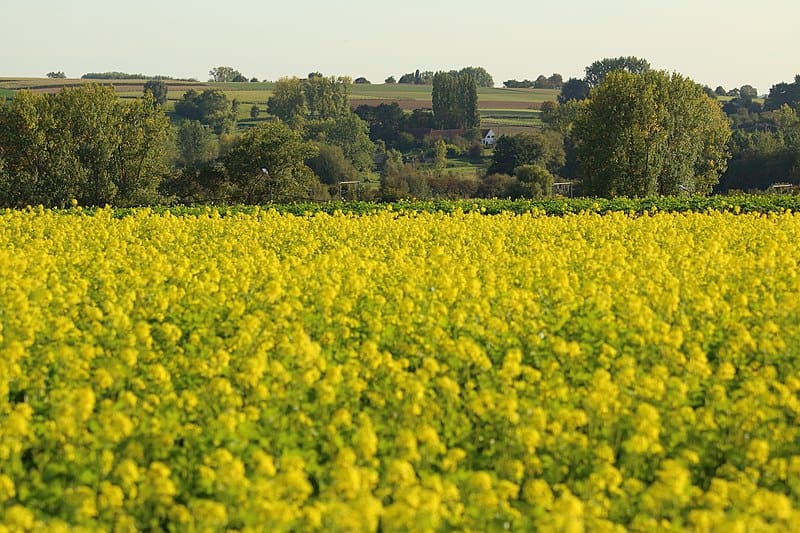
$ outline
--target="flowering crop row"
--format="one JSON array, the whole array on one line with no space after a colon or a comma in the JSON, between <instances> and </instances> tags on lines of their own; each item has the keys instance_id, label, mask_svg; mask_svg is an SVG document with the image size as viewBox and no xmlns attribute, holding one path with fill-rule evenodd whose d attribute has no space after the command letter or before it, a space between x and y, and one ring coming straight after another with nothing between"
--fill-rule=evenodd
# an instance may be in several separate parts
<instances>
[{"instance_id":1,"label":"flowering crop row","mask_svg":"<svg viewBox=\"0 0 800 533\"><path fill-rule=\"evenodd\" d=\"M430 213L296 216L256 210L220 218L219 213L177 216L140 209L121 219L102 209L89 216L69 216L41 210L0 215L0 524L0 531L39 529L369 531L489 530L644 531L691 529L703 531L792 530L800 518L800 214L664 213L633 217L623 213L540 216L529 214Z\"/></svg>"}]
</instances>

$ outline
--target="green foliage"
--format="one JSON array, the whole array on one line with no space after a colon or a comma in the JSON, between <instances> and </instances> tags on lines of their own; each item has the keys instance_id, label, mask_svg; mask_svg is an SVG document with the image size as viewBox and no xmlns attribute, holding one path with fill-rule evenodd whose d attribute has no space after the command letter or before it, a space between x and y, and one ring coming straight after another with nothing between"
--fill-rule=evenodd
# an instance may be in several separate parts
<instances>
[{"instance_id":1,"label":"green foliage","mask_svg":"<svg viewBox=\"0 0 800 533\"><path fill-rule=\"evenodd\" d=\"M796 109L800 103L800 75L797 75L793 83L782 82L775 85L771 88L765 103L765 109L770 110L776 110L785 105Z\"/></svg>"},{"instance_id":2,"label":"green foliage","mask_svg":"<svg viewBox=\"0 0 800 533\"><path fill-rule=\"evenodd\" d=\"M477 86L474 79L468 73L456 74L441 72L437 72L433 79L432 98L432 107L435 121L438 128L443 129L452 129L459 128L468 129L480 127L480 116L478 108Z\"/></svg>"},{"instance_id":3,"label":"green foliage","mask_svg":"<svg viewBox=\"0 0 800 533\"><path fill-rule=\"evenodd\" d=\"M284 77L276 82L273 94L269 99L267 105L269 113L275 116L287 124L293 127L299 127L303 121L308 112L306 104L302 81L295 77L290 78Z\"/></svg>"},{"instance_id":4,"label":"green foliage","mask_svg":"<svg viewBox=\"0 0 800 533\"><path fill-rule=\"evenodd\" d=\"M733 189L745 190L766 189L776 183L800 184L800 119L797 112L786 104L776 111L764 113L763 124L759 129L753 128L746 124L734 130L730 145L733 156L728 165L728 169L721 178L718 189L723 192Z\"/></svg>"},{"instance_id":5,"label":"green foliage","mask_svg":"<svg viewBox=\"0 0 800 533\"><path fill-rule=\"evenodd\" d=\"M149 93L152 97L155 103L162 106L166 105L168 94L168 86L163 80L149 80L144 85L143 90L145 94Z\"/></svg>"},{"instance_id":6,"label":"green foliage","mask_svg":"<svg viewBox=\"0 0 800 533\"><path fill-rule=\"evenodd\" d=\"M457 74L465 74L469 76L473 79L478 87L494 87L494 81L491 75L487 72L485 68L468 66L461 69Z\"/></svg>"},{"instance_id":7,"label":"green foliage","mask_svg":"<svg viewBox=\"0 0 800 533\"><path fill-rule=\"evenodd\" d=\"M486 175L481 181L477 191L477 195L482 198L509 198L513 191L512 189L517 182L516 178L508 174L500 173L492 173Z\"/></svg>"},{"instance_id":8,"label":"green foliage","mask_svg":"<svg viewBox=\"0 0 800 533\"><path fill-rule=\"evenodd\" d=\"M354 181L358 179L358 175L357 171L350 161L346 158L342 150L339 146L323 143L315 143L319 153L315 156L306 160L306 164L319 178L321 182L327 185L334 185L343 181Z\"/></svg>"},{"instance_id":9,"label":"green foliage","mask_svg":"<svg viewBox=\"0 0 800 533\"><path fill-rule=\"evenodd\" d=\"M196 120L187 120L180 123L177 130L177 162L180 167L198 167L215 159L218 151L218 145L216 136L206 127Z\"/></svg>"},{"instance_id":10,"label":"green foliage","mask_svg":"<svg viewBox=\"0 0 800 533\"><path fill-rule=\"evenodd\" d=\"M582 100L571 100L563 104L558 104L550 101L542 103L541 112L541 119L546 128L559 132L564 135L569 134L571 130L576 118L580 112L584 101Z\"/></svg>"},{"instance_id":11,"label":"green foliage","mask_svg":"<svg viewBox=\"0 0 800 533\"><path fill-rule=\"evenodd\" d=\"M601 84L592 91L592 96L575 122L573 131L577 144L578 156L585 174L584 192L601 196L644 196L654 194L677 194L682 191L708 193L725 169L728 157L726 145L730 136L728 123L717 102L706 96L697 84L677 74L651 71L639 75L619 70L610 73Z\"/></svg>"},{"instance_id":12,"label":"green foliage","mask_svg":"<svg viewBox=\"0 0 800 533\"><path fill-rule=\"evenodd\" d=\"M430 188L426 179L418 170L414 165L406 164L401 167L397 173L383 173L380 182L379 197L384 201L395 201L403 199L424 199L429 197L430 193Z\"/></svg>"},{"instance_id":13,"label":"green foliage","mask_svg":"<svg viewBox=\"0 0 800 533\"><path fill-rule=\"evenodd\" d=\"M125 72L111 71L112 72L90 73L82 74L81 79L100 80L147 80L151 79L158 80L173 80L173 77L164 75L146 75L139 73L134 74ZM180 79L180 81L198 81L190 78L191 79Z\"/></svg>"},{"instance_id":14,"label":"green foliage","mask_svg":"<svg viewBox=\"0 0 800 533\"><path fill-rule=\"evenodd\" d=\"M386 78L384 82L387 84L392 84L396 83L396 78L395 80L394 76L390 76Z\"/></svg>"},{"instance_id":15,"label":"green foliage","mask_svg":"<svg viewBox=\"0 0 800 533\"><path fill-rule=\"evenodd\" d=\"M404 84L429 85L433 83L434 72L430 71L425 71L421 72L417 69L414 73L407 73L401 76L397 83Z\"/></svg>"},{"instance_id":16,"label":"green foliage","mask_svg":"<svg viewBox=\"0 0 800 533\"><path fill-rule=\"evenodd\" d=\"M563 85L563 77L559 73L555 73L548 77L542 75L538 76L533 85L534 88L545 89L561 89Z\"/></svg>"},{"instance_id":17,"label":"green foliage","mask_svg":"<svg viewBox=\"0 0 800 533\"><path fill-rule=\"evenodd\" d=\"M210 69L209 74L210 78L209 81L214 82L238 82L247 81L247 79L237 70L229 66L221 66Z\"/></svg>"},{"instance_id":18,"label":"green foliage","mask_svg":"<svg viewBox=\"0 0 800 533\"><path fill-rule=\"evenodd\" d=\"M135 79L147 79L150 77L139 73L135 74L113 71L112 72L90 73L82 74L81 79L95 79L112 80Z\"/></svg>"},{"instance_id":19,"label":"green foliage","mask_svg":"<svg viewBox=\"0 0 800 533\"><path fill-rule=\"evenodd\" d=\"M336 77L315 76L303 82L303 91L307 108L308 117L313 120L325 120L339 117L350 113L349 100L351 82L350 78L342 76Z\"/></svg>"},{"instance_id":20,"label":"green foliage","mask_svg":"<svg viewBox=\"0 0 800 533\"><path fill-rule=\"evenodd\" d=\"M385 142L389 147L397 147L399 139L399 135L402 131L406 122L406 117L404 111L395 101L390 104L383 103L376 106L364 105L357 106L354 113L368 124L370 139L374 141L381 140Z\"/></svg>"},{"instance_id":21,"label":"green foliage","mask_svg":"<svg viewBox=\"0 0 800 533\"><path fill-rule=\"evenodd\" d=\"M250 118L254 120L258 118L260 113L260 110L257 104L253 104L250 109Z\"/></svg>"},{"instance_id":22,"label":"green foliage","mask_svg":"<svg viewBox=\"0 0 800 533\"><path fill-rule=\"evenodd\" d=\"M179 116L189 120L196 120L211 127L216 134L230 132L234 130L236 123L236 115L235 102L228 99L224 92L218 89L207 89L201 92L191 89L184 93L182 100L175 103L175 113Z\"/></svg>"},{"instance_id":23,"label":"green foliage","mask_svg":"<svg viewBox=\"0 0 800 533\"><path fill-rule=\"evenodd\" d=\"M512 136L504 135L497 139L492 157L492 162L487 174L513 174L515 169L523 165L539 165L548 169L552 172L557 172L565 161L565 155L562 137L557 132L549 131L520 134Z\"/></svg>"},{"instance_id":24,"label":"green foliage","mask_svg":"<svg viewBox=\"0 0 800 533\"><path fill-rule=\"evenodd\" d=\"M277 121L263 124L250 129L241 135L227 154L222 159L230 181L234 187L233 197L244 203L284 202L305 199L311 197L311 190L316 179L312 171L305 165L304 161L315 156L318 150L312 143L304 141L300 134L281 122Z\"/></svg>"},{"instance_id":25,"label":"green foliage","mask_svg":"<svg viewBox=\"0 0 800 533\"><path fill-rule=\"evenodd\" d=\"M640 74L650 70L650 65L648 61L644 59L637 58L633 56L626 57L606 58L597 61L586 67L584 80L590 87L594 87L600 84L609 73L616 71L625 71L634 74Z\"/></svg>"},{"instance_id":26,"label":"green foliage","mask_svg":"<svg viewBox=\"0 0 800 533\"><path fill-rule=\"evenodd\" d=\"M575 78L571 78L562 85L560 93L558 97L558 101L561 105L574 100L580 101L589 97L590 87L586 81Z\"/></svg>"},{"instance_id":27,"label":"green foliage","mask_svg":"<svg viewBox=\"0 0 800 533\"><path fill-rule=\"evenodd\" d=\"M519 193L515 196L530 198L548 197L552 195L554 177L547 169L540 165L524 165L517 167L514 171L514 176L518 181Z\"/></svg>"},{"instance_id":28,"label":"green foliage","mask_svg":"<svg viewBox=\"0 0 800 533\"><path fill-rule=\"evenodd\" d=\"M404 165L402 153L395 149L391 149L386 152L386 156L381 173L382 177L392 176L396 176L400 174Z\"/></svg>"},{"instance_id":29,"label":"green foliage","mask_svg":"<svg viewBox=\"0 0 800 533\"><path fill-rule=\"evenodd\" d=\"M535 82L527 79L521 80L511 79L513 80L508 80L503 82L503 86L507 88L533 88Z\"/></svg>"},{"instance_id":30,"label":"green foliage","mask_svg":"<svg viewBox=\"0 0 800 533\"><path fill-rule=\"evenodd\" d=\"M447 151L447 145L444 140L440 138L435 141L433 145L434 163L434 167L438 169L443 169L446 163Z\"/></svg>"},{"instance_id":31,"label":"green foliage","mask_svg":"<svg viewBox=\"0 0 800 533\"><path fill-rule=\"evenodd\" d=\"M63 71L59 71L57 72L50 72L46 74L47 78L54 79L65 79L66 77L65 73Z\"/></svg>"},{"instance_id":32,"label":"green foliage","mask_svg":"<svg viewBox=\"0 0 800 533\"><path fill-rule=\"evenodd\" d=\"M357 170L362 171L370 170L373 166L373 156L375 152L375 146L369 137L369 126L354 113L348 110L347 112L324 120L309 121L306 126L306 137L311 140L331 144L339 147L348 161L350 161Z\"/></svg>"},{"instance_id":33,"label":"green foliage","mask_svg":"<svg viewBox=\"0 0 800 533\"><path fill-rule=\"evenodd\" d=\"M3 205L14 206L39 203L50 206L65 206L74 198L83 205L134 205L158 201L157 189L162 177L169 172L168 158L172 141L172 133L167 117L155 108L151 97L129 102L120 101L113 89L96 85L67 88L54 95L35 95L22 90L10 104L0 108L0 138L6 169L5 177L0 185L0 201Z\"/></svg>"}]
</instances>

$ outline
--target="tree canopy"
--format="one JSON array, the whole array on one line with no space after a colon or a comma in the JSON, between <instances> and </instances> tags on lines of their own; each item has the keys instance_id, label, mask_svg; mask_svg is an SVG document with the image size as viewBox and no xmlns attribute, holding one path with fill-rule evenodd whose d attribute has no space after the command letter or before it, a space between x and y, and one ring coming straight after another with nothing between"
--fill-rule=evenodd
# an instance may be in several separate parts
<instances>
[{"instance_id":1,"label":"tree canopy","mask_svg":"<svg viewBox=\"0 0 800 533\"><path fill-rule=\"evenodd\" d=\"M0 107L0 144L6 171L0 181L0 203L7 206L17 206L34 203L50 206L65 206L74 198L83 205L133 205L156 201L160 179L169 172L169 154L172 141L172 131L167 116L155 107L151 97L129 101L120 100L112 88L93 84L65 89L56 94L42 95L21 91L10 103Z\"/></svg>"},{"instance_id":2,"label":"tree canopy","mask_svg":"<svg viewBox=\"0 0 800 533\"><path fill-rule=\"evenodd\" d=\"M620 70L635 74L643 73L650 70L650 65L647 60L638 58L633 56L624 56L626 57L606 58L594 62L585 68L585 76L584 80L590 87L594 87L600 84L609 73Z\"/></svg>"},{"instance_id":3,"label":"tree canopy","mask_svg":"<svg viewBox=\"0 0 800 533\"><path fill-rule=\"evenodd\" d=\"M455 74L444 72L437 72L433 78L432 99L432 105L434 117L437 127L442 129L465 128L475 128L480 126L480 116L478 110L477 86L474 78L467 73Z\"/></svg>"},{"instance_id":4,"label":"tree canopy","mask_svg":"<svg viewBox=\"0 0 800 533\"><path fill-rule=\"evenodd\" d=\"M567 102L576 100L578 101L583 100L589 97L590 87L588 83L582 79L570 78L562 85L560 95L556 98L560 104L566 104Z\"/></svg>"},{"instance_id":5,"label":"tree canopy","mask_svg":"<svg viewBox=\"0 0 800 533\"><path fill-rule=\"evenodd\" d=\"M168 95L168 87L165 81L159 80L149 80L144 85L143 90L145 94L149 93L152 97L155 103L162 106L166 104Z\"/></svg>"},{"instance_id":6,"label":"tree canopy","mask_svg":"<svg viewBox=\"0 0 800 533\"><path fill-rule=\"evenodd\" d=\"M336 77L332 76L328 77L320 75L309 78L303 84L303 88L308 118L313 119L324 120L350 113L349 100L350 89L352 82L349 77L342 76Z\"/></svg>"},{"instance_id":7,"label":"tree canopy","mask_svg":"<svg viewBox=\"0 0 800 533\"><path fill-rule=\"evenodd\" d=\"M248 130L239 137L230 150L222 159L231 182L236 188L234 195L238 200L249 204L268 202L284 202L310 198L312 188L316 180L313 172L305 165L305 161L317 155L319 150L310 142L304 141L299 133L279 121L262 124Z\"/></svg>"},{"instance_id":8,"label":"tree canopy","mask_svg":"<svg viewBox=\"0 0 800 533\"><path fill-rule=\"evenodd\" d=\"M491 75L482 67L477 67L469 66L461 69L457 74L466 74L475 80L477 87L494 87L494 81Z\"/></svg>"},{"instance_id":9,"label":"tree canopy","mask_svg":"<svg viewBox=\"0 0 800 533\"><path fill-rule=\"evenodd\" d=\"M229 66L220 66L210 69L209 74L210 78L209 81L216 82L234 82L247 81L246 77L242 75L239 71Z\"/></svg>"},{"instance_id":10,"label":"tree canopy","mask_svg":"<svg viewBox=\"0 0 800 533\"><path fill-rule=\"evenodd\" d=\"M182 100L175 103L175 113L179 116L191 120L199 120L202 124L210 126L218 134L232 131L236 124L236 102L228 99L224 92L218 89L207 89L201 92L191 89L184 93Z\"/></svg>"},{"instance_id":11,"label":"tree canopy","mask_svg":"<svg viewBox=\"0 0 800 533\"><path fill-rule=\"evenodd\" d=\"M289 78L284 76L276 82L273 94L268 100L267 106L270 113L291 126L295 127L302 123L307 113L307 109L302 81L296 77Z\"/></svg>"},{"instance_id":12,"label":"tree canopy","mask_svg":"<svg viewBox=\"0 0 800 533\"><path fill-rule=\"evenodd\" d=\"M717 182L728 164L727 143L731 134L727 119L716 101L708 97L698 84L677 74L655 71L633 74L622 69L608 73L602 83L592 90L591 96L577 117L572 131L577 143L577 152L584 174L584 192L600 196L642 196L652 194L708 193Z\"/></svg>"},{"instance_id":13,"label":"tree canopy","mask_svg":"<svg viewBox=\"0 0 800 533\"><path fill-rule=\"evenodd\" d=\"M565 156L562 139L557 132L546 132L522 133L511 136L503 135L497 139L492 156L492 163L487 172L489 174L513 174L516 168L525 165L537 165L545 168L552 172L556 172L564 164Z\"/></svg>"},{"instance_id":14,"label":"tree canopy","mask_svg":"<svg viewBox=\"0 0 800 533\"><path fill-rule=\"evenodd\" d=\"M800 74L795 77L794 83L789 83L783 82L776 84L771 88L765 103L765 109L770 110L776 110L780 108L784 105L788 105L789 107L796 108L800 105Z\"/></svg>"},{"instance_id":15,"label":"tree canopy","mask_svg":"<svg viewBox=\"0 0 800 533\"><path fill-rule=\"evenodd\" d=\"M375 146L369 137L369 126L354 113L349 111L347 113L325 120L311 121L306 124L306 138L339 147L347 159L359 171L369 170L373 165L373 155L375 151Z\"/></svg>"}]
</instances>

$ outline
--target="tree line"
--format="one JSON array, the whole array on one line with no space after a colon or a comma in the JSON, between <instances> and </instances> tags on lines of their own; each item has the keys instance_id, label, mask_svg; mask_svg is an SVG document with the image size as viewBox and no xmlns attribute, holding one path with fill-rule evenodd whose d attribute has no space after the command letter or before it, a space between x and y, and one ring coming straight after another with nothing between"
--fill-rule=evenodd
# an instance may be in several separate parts
<instances>
[{"instance_id":1,"label":"tree line","mask_svg":"<svg viewBox=\"0 0 800 533\"><path fill-rule=\"evenodd\" d=\"M379 186L362 190L362 195L388 200L410 197L529 197L550 195L554 181L569 181L585 195L703 194L717 190L764 188L777 181L798 182L800 163L800 75L793 82L776 84L762 102L753 86L711 90L675 73L654 71L646 60L630 57L600 59L585 68L585 78L564 81L556 101L542 104L542 130L500 137L490 153L480 143L476 78L467 71L442 71L432 74L432 110L403 111L396 103L350 108L351 78L310 73L306 79L281 78L266 106L270 116L243 132L236 119L240 104L218 89L187 90L168 115L164 111L168 88L163 80L147 80L141 100L119 100L112 89L93 85L69 88L51 96L21 92L0 108L0 204L66 206L74 199L84 205L137 205L156 202L281 202L304 199L324 200L341 190L339 184L379 174ZM486 170L471 179L447 174L443 169L451 158L460 158Z\"/></svg>"}]
</instances>

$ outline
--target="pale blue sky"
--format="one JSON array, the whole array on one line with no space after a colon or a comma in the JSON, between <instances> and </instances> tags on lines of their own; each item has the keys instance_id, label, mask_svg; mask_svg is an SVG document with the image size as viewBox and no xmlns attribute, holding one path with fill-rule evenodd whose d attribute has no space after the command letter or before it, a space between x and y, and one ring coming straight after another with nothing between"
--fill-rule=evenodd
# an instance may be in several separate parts
<instances>
[{"instance_id":1,"label":"pale blue sky","mask_svg":"<svg viewBox=\"0 0 800 533\"><path fill-rule=\"evenodd\" d=\"M207 79L209 68L228 64L250 77L273 80L285 75L305 76L310 71L366 77L374 82L415 70L451 69L470 65L486 67L498 85L510 78L523 79L558 72L565 77L582 77L584 67L599 58L632 55L648 59L654 67L679 72L705 84L729 88L749 83L765 94L776 82L791 81L800 71L800 0L678 0L657 2L626 0L589 1L583 0L536 2L532 0L406 0L288 1L226 0L140 0L121 2L99 0L2 0L0 7L0 76L41 76L55 69L75 78L86 72L115 71Z\"/></svg>"}]
</instances>

